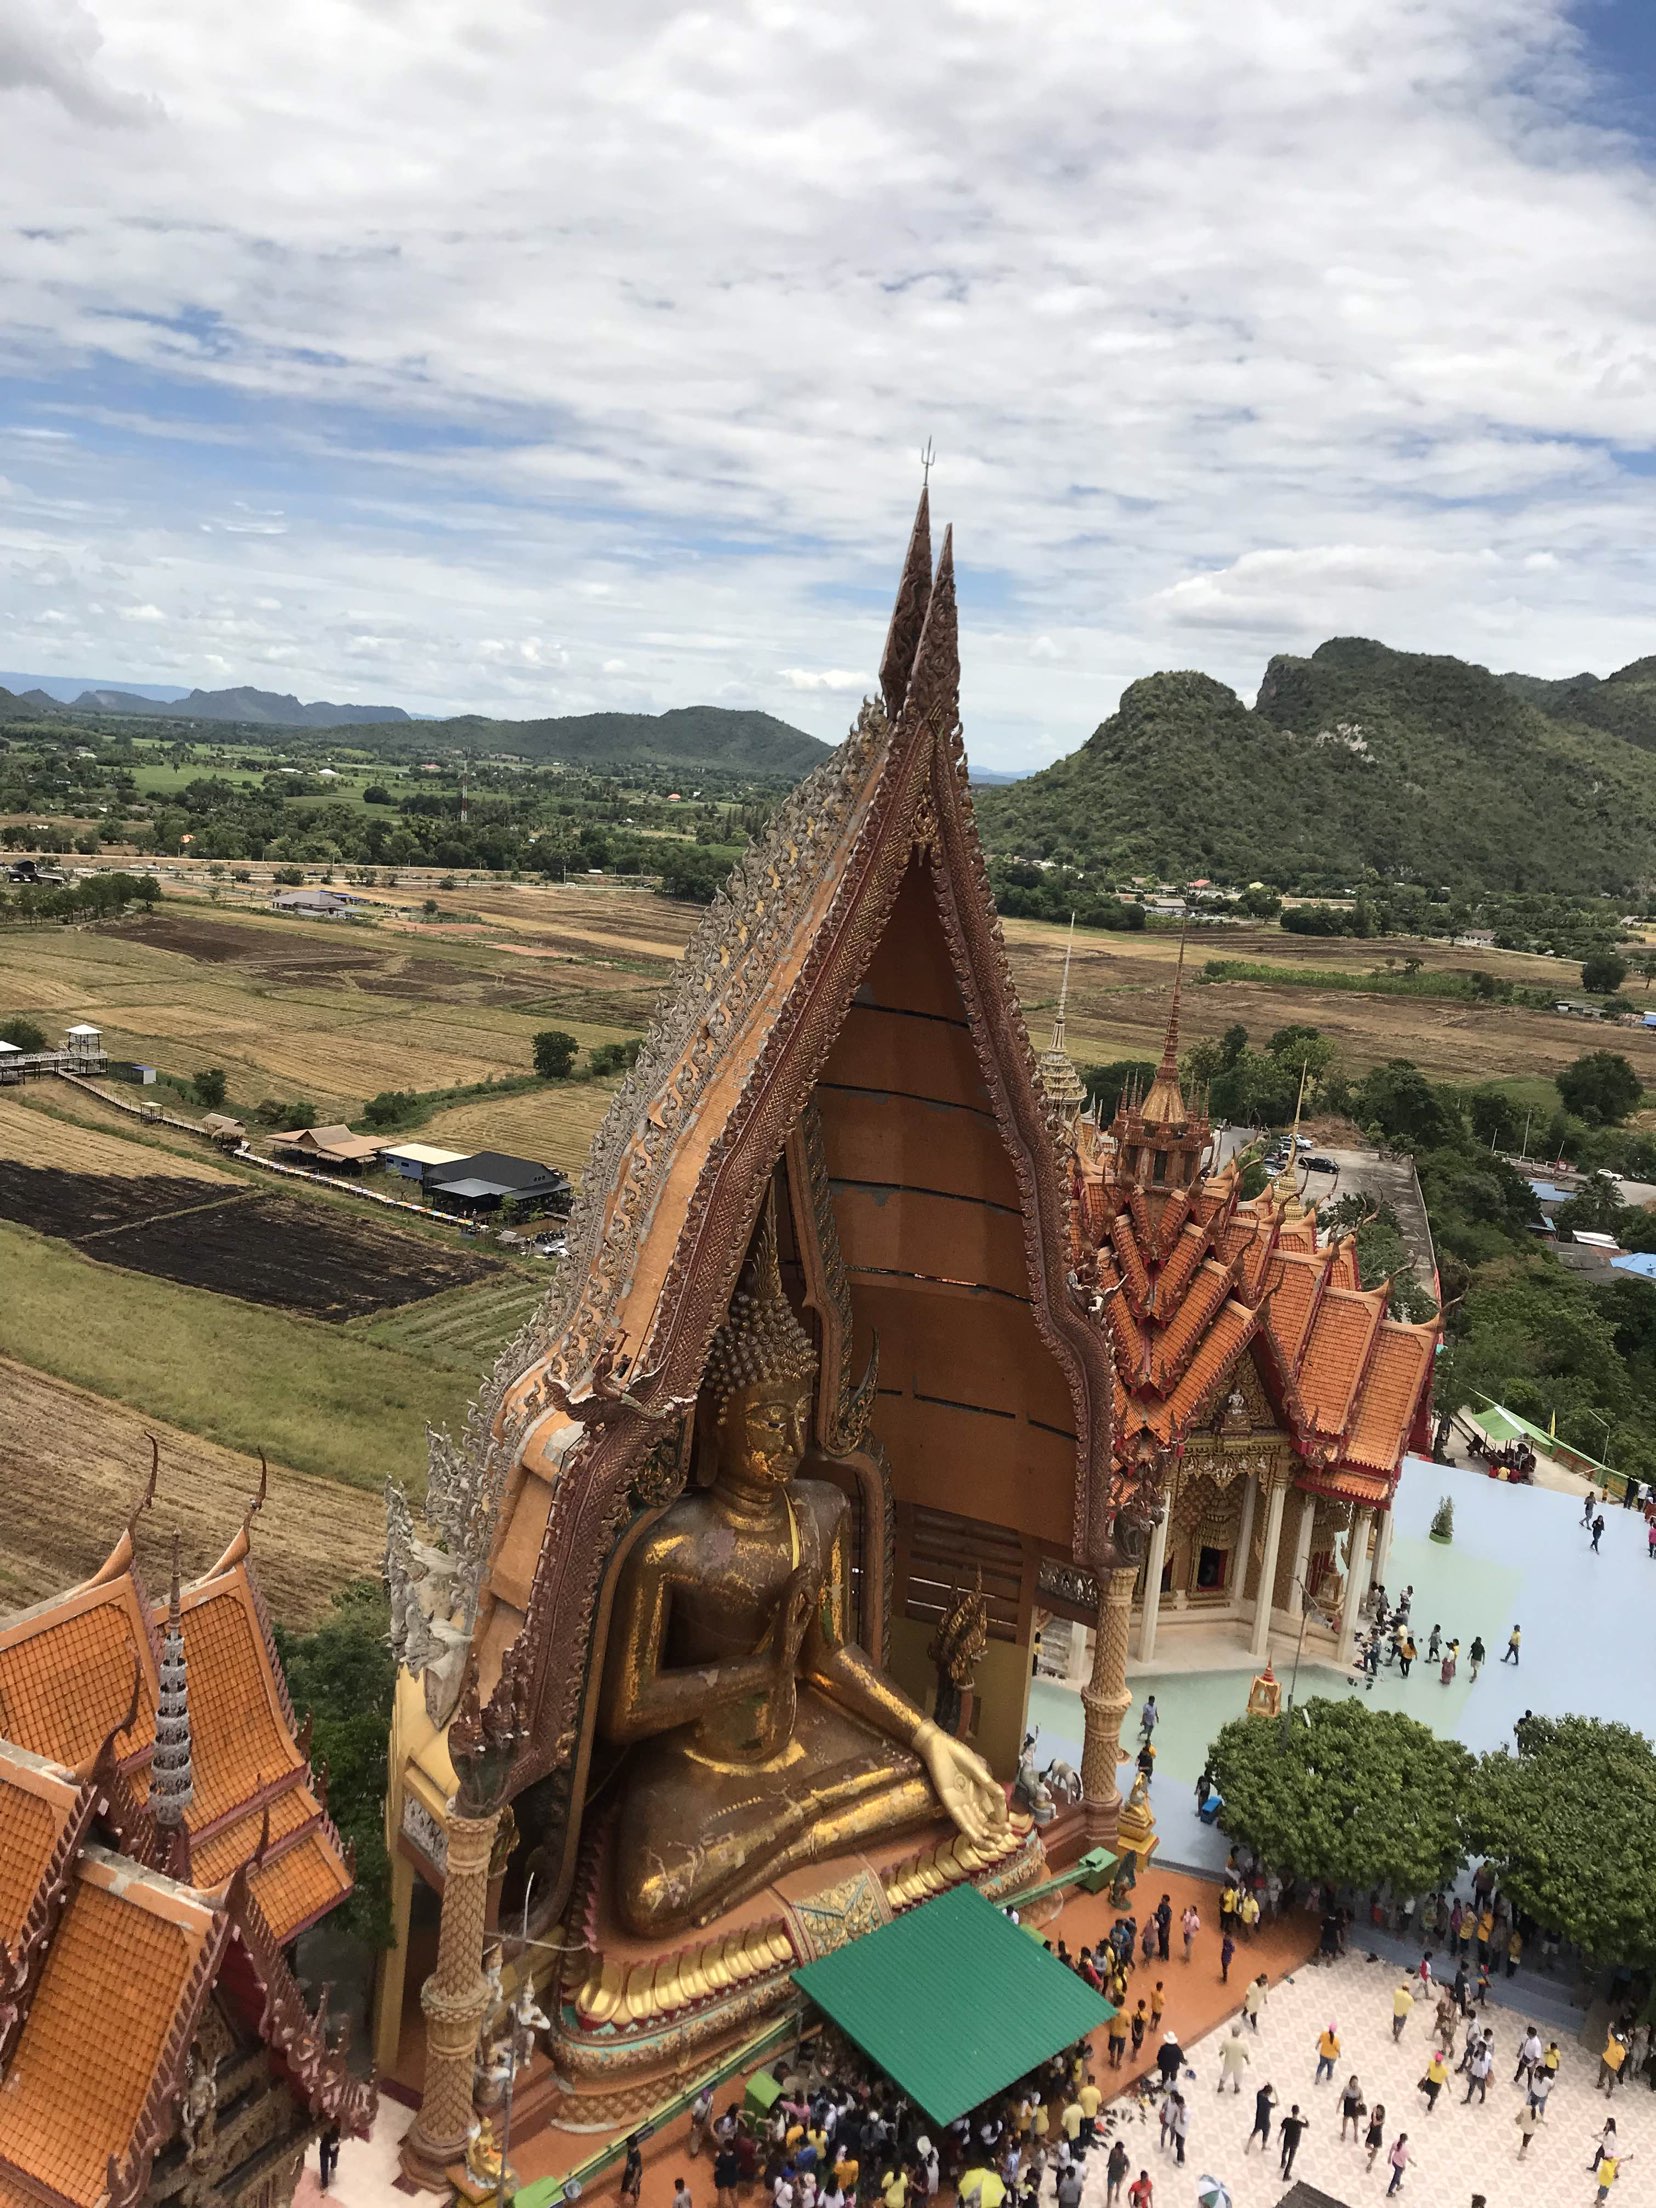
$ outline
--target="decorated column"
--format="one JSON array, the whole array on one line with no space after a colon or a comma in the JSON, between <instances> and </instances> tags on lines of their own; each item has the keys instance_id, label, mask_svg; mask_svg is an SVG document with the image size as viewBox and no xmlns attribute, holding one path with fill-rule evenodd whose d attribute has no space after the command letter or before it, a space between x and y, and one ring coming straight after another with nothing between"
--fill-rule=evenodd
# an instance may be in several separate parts
<instances>
[{"instance_id":1,"label":"decorated column","mask_svg":"<svg viewBox=\"0 0 1656 2208\"><path fill-rule=\"evenodd\" d=\"M1272 1473L1267 1503L1260 1577L1254 1613L1250 1650L1256 1660L1268 1659L1274 1596L1286 1495L1286 1481L1279 1475Z\"/></svg>"},{"instance_id":2,"label":"decorated column","mask_svg":"<svg viewBox=\"0 0 1656 2208\"><path fill-rule=\"evenodd\" d=\"M1154 1653L1161 1596L1161 1582L1165 1565L1172 1500L1169 1495L1167 1507L1155 1526L1149 1548L1145 1570L1145 1589L1138 1650L1138 1661L1149 1663Z\"/></svg>"},{"instance_id":3,"label":"decorated column","mask_svg":"<svg viewBox=\"0 0 1656 2208\"><path fill-rule=\"evenodd\" d=\"M1132 1702L1126 1679L1132 1598L1138 1573L1132 1565L1101 1574L1091 1676L1080 1692L1085 1716L1081 1773L1083 1802L1088 1812L1113 1818L1119 1811L1121 1798L1117 1782L1121 1728Z\"/></svg>"},{"instance_id":4,"label":"decorated column","mask_svg":"<svg viewBox=\"0 0 1656 2208\"><path fill-rule=\"evenodd\" d=\"M420 2188L447 2190L447 2168L464 2158L472 2119L477 2040L497 1994L483 1967L490 1862L513 1759L522 1739L523 1699L516 1671L504 1671L499 1689L487 1709L480 1709L474 1668L448 1735L449 1754L460 1783L448 1817L446 1874L441 1910L437 1964L420 1991L426 2022L426 2063L420 2110L403 2142L401 2156L404 2175Z\"/></svg>"},{"instance_id":5,"label":"decorated column","mask_svg":"<svg viewBox=\"0 0 1656 2208\"><path fill-rule=\"evenodd\" d=\"M1339 1626L1338 1661L1343 1664L1349 1663L1354 1652L1362 1604L1367 1591L1369 1560L1369 1540L1374 1514L1373 1506L1363 1505L1355 1508L1349 1542L1348 1561Z\"/></svg>"},{"instance_id":6,"label":"decorated column","mask_svg":"<svg viewBox=\"0 0 1656 2208\"><path fill-rule=\"evenodd\" d=\"M1378 1526L1372 1572L1372 1584L1383 1584L1388 1567L1395 1522L1395 1495L1393 1502L1379 1512Z\"/></svg>"}]
</instances>

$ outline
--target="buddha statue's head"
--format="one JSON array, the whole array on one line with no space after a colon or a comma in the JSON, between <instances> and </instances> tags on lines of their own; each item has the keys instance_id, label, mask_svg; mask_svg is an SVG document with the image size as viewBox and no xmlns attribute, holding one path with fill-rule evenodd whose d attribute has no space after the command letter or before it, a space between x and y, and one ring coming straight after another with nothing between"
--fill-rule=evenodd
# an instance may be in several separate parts
<instances>
[{"instance_id":1,"label":"buddha statue's head","mask_svg":"<svg viewBox=\"0 0 1656 2208\"><path fill-rule=\"evenodd\" d=\"M712 1343L704 1377L703 1400L714 1438L719 1470L771 1485L784 1485L797 1472L807 1446L816 1355L781 1286L773 1221L767 1212L733 1297L727 1317Z\"/></svg>"}]
</instances>

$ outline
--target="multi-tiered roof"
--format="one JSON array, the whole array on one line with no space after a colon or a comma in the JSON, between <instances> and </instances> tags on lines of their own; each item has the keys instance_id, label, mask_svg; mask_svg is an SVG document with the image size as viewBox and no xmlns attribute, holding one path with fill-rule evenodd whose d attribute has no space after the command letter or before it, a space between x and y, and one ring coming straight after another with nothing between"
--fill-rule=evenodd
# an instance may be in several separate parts
<instances>
[{"instance_id":1,"label":"multi-tiered roof","mask_svg":"<svg viewBox=\"0 0 1656 2208\"><path fill-rule=\"evenodd\" d=\"M1256 1198L1243 1199L1240 1160L1213 1167L1208 1117L1186 1099L1177 1068L1179 986L1177 979L1161 1061L1146 1091L1125 1097L1107 1131L1088 1118L1076 1123L1072 1155L1072 1238L1077 1271L1104 1297L1114 1357L1113 1450L1121 1467L1152 1464L1215 1418L1250 1350L1267 1396L1300 1461L1300 1485L1356 1502L1385 1503L1429 1398L1437 1326L1406 1324L1387 1316L1388 1287L1362 1287L1353 1236L1319 1237L1316 1221L1299 1199L1292 1168Z\"/></svg>"},{"instance_id":2,"label":"multi-tiered roof","mask_svg":"<svg viewBox=\"0 0 1656 2208\"><path fill-rule=\"evenodd\" d=\"M104 1566L91 1579L0 1627L0 2208L123 2208L145 2195L158 2156L181 2155L181 2109L191 2082L215 2062L226 2078L242 2078L248 2049L266 2086L280 2085L291 2104L266 2144L303 2138L323 2123L365 2132L375 2097L306 2006L281 1950L351 1892L352 1870L299 1735L249 1560L246 1526L208 1574L156 1605L141 1587L130 1525Z\"/></svg>"}]
</instances>

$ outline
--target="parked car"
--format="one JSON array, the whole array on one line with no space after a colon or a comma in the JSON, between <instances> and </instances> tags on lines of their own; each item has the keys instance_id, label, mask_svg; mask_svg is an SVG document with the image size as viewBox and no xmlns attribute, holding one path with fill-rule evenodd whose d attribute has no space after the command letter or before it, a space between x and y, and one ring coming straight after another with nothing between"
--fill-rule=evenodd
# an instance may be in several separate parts
<instances>
[{"instance_id":1,"label":"parked car","mask_svg":"<svg viewBox=\"0 0 1656 2208\"><path fill-rule=\"evenodd\" d=\"M1326 1156L1310 1155L1302 1158L1301 1163L1308 1171L1335 1174L1340 1170L1335 1162Z\"/></svg>"}]
</instances>

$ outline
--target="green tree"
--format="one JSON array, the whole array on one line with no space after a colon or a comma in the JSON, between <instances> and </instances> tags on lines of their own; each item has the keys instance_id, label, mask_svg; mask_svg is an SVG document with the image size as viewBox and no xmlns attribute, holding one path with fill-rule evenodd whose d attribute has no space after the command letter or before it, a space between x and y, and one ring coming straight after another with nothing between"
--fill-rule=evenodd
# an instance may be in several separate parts
<instances>
[{"instance_id":1,"label":"green tree","mask_svg":"<svg viewBox=\"0 0 1656 2208\"><path fill-rule=\"evenodd\" d=\"M196 1101L208 1110L220 1110L227 1099L227 1078L223 1069L213 1068L196 1072L191 1079L191 1088Z\"/></svg>"},{"instance_id":2,"label":"green tree","mask_svg":"<svg viewBox=\"0 0 1656 2208\"><path fill-rule=\"evenodd\" d=\"M577 1038L563 1029L551 1029L537 1032L532 1040L534 1070L544 1079L552 1080L566 1078L574 1068L580 1046Z\"/></svg>"},{"instance_id":3,"label":"green tree","mask_svg":"<svg viewBox=\"0 0 1656 2208\"><path fill-rule=\"evenodd\" d=\"M1600 1050L1582 1055L1555 1076L1555 1083L1566 1107L1589 1125L1619 1125L1638 1107L1642 1084L1631 1062L1618 1051Z\"/></svg>"},{"instance_id":4,"label":"green tree","mask_svg":"<svg viewBox=\"0 0 1656 2208\"><path fill-rule=\"evenodd\" d=\"M1224 1805L1222 1827L1284 1873L1363 1888L1386 1885L1397 1895L1427 1894L1450 1880L1465 1858L1460 1803L1473 1769L1473 1758L1458 1742L1440 1739L1416 1720L1354 1700L1313 1698L1296 1709L1286 1723L1243 1717L1225 1725L1207 1753Z\"/></svg>"},{"instance_id":5,"label":"green tree","mask_svg":"<svg viewBox=\"0 0 1656 2208\"><path fill-rule=\"evenodd\" d=\"M366 1125L378 1131L387 1131L408 1125L420 1116L423 1102L417 1091L390 1091L378 1093L364 1105L362 1117Z\"/></svg>"},{"instance_id":6,"label":"green tree","mask_svg":"<svg viewBox=\"0 0 1656 2208\"><path fill-rule=\"evenodd\" d=\"M1371 1069L1359 1085L1354 1098L1358 1118L1366 1125L1377 1125L1388 1138L1418 1148L1432 1147L1454 1137L1461 1130L1452 1102L1408 1060L1397 1059Z\"/></svg>"},{"instance_id":7,"label":"green tree","mask_svg":"<svg viewBox=\"0 0 1656 2208\"><path fill-rule=\"evenodd\" d=\"M1502 1090L1489 1086L1473 1090L1469 1100L1469 1116L1473 1135L1482 1147L1505 1150L1514 1148L1522 1137L1522 1120L1512 1100Z\"/></svg>"},{"instance_id":8,"label":"green tree","mask_svg":"<svg viewBox=\"0 0 1656 2208\"><path fill-rule=\"evenodd\" d=\"M1267 1046L1269 1055L1297 1075L1303 1070L1307 1077L1308 1093L1333 1066L1336 1055L1335 1044L1313 1025L1291 1024L1272 1033Z\"/></svg>"},{"instance_id":9,"label":"green tree","mask_svg":"<svg viewBox=\"0 0 1656 2208\"><path fill-rule=\"evenodd\" d=\"M31 1053L43 1052L47 1047L46 1035L36 1022L26 1016L16 1015L0 1021L0 1040L13 1044L20 1051Z\"/></svg>"},{"instance_id":10,"label":"green tree","mask_svg":"<svg viewBox=\"0 0 1656 2208\"><path fill-rule=\"evenodd\" d=\"M589 1054L588 1073L594 1077L605 1077L611 1074L625 1071L633 1065L638 1056L642 1042L642 1038L630 1038L624 1041L613 1041L594 1046Z\"/></svg>"},{"instance_id":11,"label":"green tree","mask_svg":"<svg viewBox=\"0 0 1656 2208\"><path fill-rule=\"evenodd\" d=\"M1656 1967L1656 1829L1649 1808L1656 1795L1656 1751L1642 1735L1620 1724L1574 1716L1520 1720L1517 1751L1503 1750L1482 1757L1468 1795L1467 1832L1470 1846L1493 1863L1502 1892L1542 1923L1574 1941L1596 1964L1646 1970Z\"/></svg>"},{"instance_id":12,"label":"green tree","mask_svg":"<svg viewBox=\"0 0 1656 2208\"><path fill-rule=\"evenodd\" d=\"M1619 1234L1625 1216L1632 1208L1624 1203L1615 1182L1606 1174L1595 1172L1569 1201L1560 1207L1555 1216L1556 1226L1568 1232L1586 1231Z\"/></svg>"},{"instance_id":13,"label":"green tree","mask_svg":"<svg viewBox=\"0 0 1656 2208\"><path fill-rule=\"evenodd\" d=\"M345 1916L348 1928L376 1948L391 1945L390 1870L383 1829L387 1776L387 1745L395 1676L389 1645L389 1611L385 1593L379 1583L365 1579L350 1583L335 1596L330 1615L311 1633L297 1634L277 1625L275 1638L295 1708L313 1714L312 1758L329 1769L329 1810L344 1837L355 1845L356 1886Z\"/></svg>"},{"instance_id":14,"label":"green tree","mask_svg":"<svg viewBox=\"0 0 1656 2208\"><path fill-rule=\"evenodd\" d=\"M1098 1105L1102 1117L1107 1123L1115 1114L1128 1087L1147 1088L1157 1069L1153 1061L1121 1060L1082 1066L1079 1071L1090 1101Z\"/></svg>"},{"instance_id":15,"label":"green tree","mask_svg":"<svg viewBox=\"0 0 1656 2208\"><path fill-rule=\"evenodd\" d=\"M1614 952L1601 950L1593 953L1583 960L1580 969L1582 987L1591 993L1609 994L1619 990L1628 973L1626 962Z\"/></svg>"}]
</instances>

